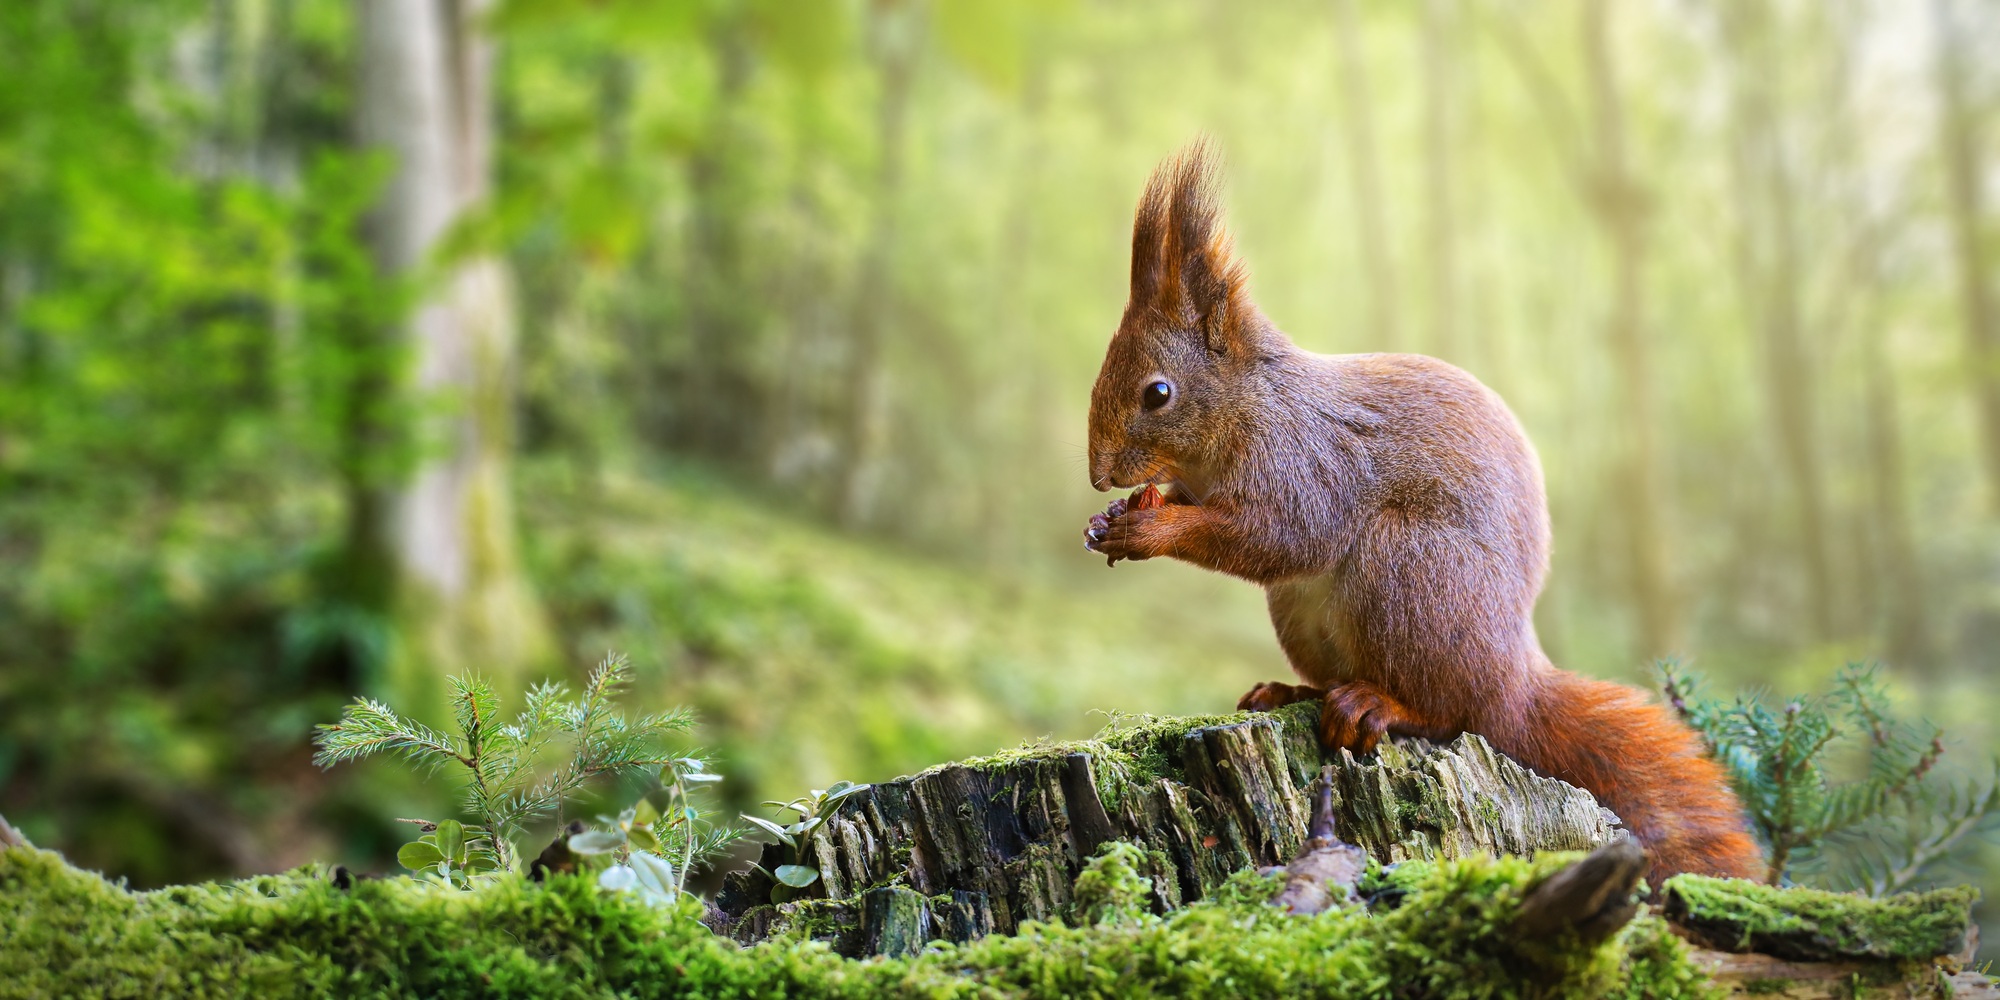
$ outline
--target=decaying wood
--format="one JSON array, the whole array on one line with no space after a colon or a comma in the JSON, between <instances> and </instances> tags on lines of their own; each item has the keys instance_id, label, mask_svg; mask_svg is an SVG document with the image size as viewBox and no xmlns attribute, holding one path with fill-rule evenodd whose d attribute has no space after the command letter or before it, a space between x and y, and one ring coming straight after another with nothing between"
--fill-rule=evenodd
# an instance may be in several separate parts
<instances>
[{"instance_id":1,"label":"decaying wood","mask_svg":"<svg viewBox=\"0 0 2000 1000\"><path fill-rule=\"evenodd\" d=\"M1731 953L1694 948L1690 955L1730 996L1753 996L1783 1000L1844 1000L1863 995L1884 1000L1925 997L1949 996L1955 1000L2000 1000L2000 992L1987 977L1972 971L1954 971L1948 966L1935 967L1934 973L1920 974L1911 983L1893 977L1884 982L1882 963L1848 962L1798 962L1758 953ZM1951 985L1948 993L1937 988L1940 981Z\"/></svg>"},{"instance_id":2,"label":"decaying wood","mask_svg":"<svg viewBox=\"0 0 2000 1000\"><path fill-rule=\"evenodd\" d=\"M0 815L0 850L16 847L31 847L29 840L8 822L3 815Z\"/></svg>"},{"instance_id":3,"label":"decaying wood","mask_svg":"<svg viewBox=\"0 0 2000 1000\"><path fill-rule=\"evenodd\" d=\"M849 956L913 954L928 940L964 941L1068 914L1075 877L1104 843L1125 839L1146 851L1138 872L1153 881L1153 909L1162 913L1211 894L1234 871L1281 864L1288 883L1274 902L1300 913L1319 912L1348 894L1370 856L1381 862L1551 850L1592 850L1586 857L1528 890L1513 929L1526 939L1574 931L1587 942L1607 940L1636 914L1631 897L1646 867L1644 852L1586 792L1525 770L1472 735L1442 745L1394 738L1366 759L1321 753L1317 740L1317 703L1202 726L1149 725L1096 741L1020 750L993 758L953 763L850 796L805 845L801 859L823 876L797 899L773 905L771 879L757 871L730 876L710 925L744 943L782 932L802 932ZM1963 970L1966 954L1913 965L1843 955L1819 962L1695 949L1697 958L1730 994L1808 998L1852 996L1859 982L1875 997L1931 996L1948 982L1957 997L2000 997L1985 978ZM795 860L775 845L760 860L765 871Z\"/></svg>"},{"instance_id":4,"label":"decaying wood","mask_svg":"<svg viewBox=\"0 0 2000 1000\"><path fill-rule=\"evenodd\" d=\"M1297 857L1279 871L1285 876L1285 885L1270 903L1295 914L1316 914L1350 898L1355 886L1366 870L1367 856L1361 849L1338 838L1334 819L1333 796L1333 767L1326 766L1312 788L1314 806L1306 843Z\"/></svg>"},{"instance_id":5,"label":"decaying wood","mask_svg":"<svg viewBox=\"0 0 2000 1000\"><path fill-rule=\"evenodd\" d=\"M1969 903L1954 890L1904 894L1893 898L1928 905L1923 919L1903 914L1866 918L1846 908L1796 911L1786 921L1775 921L1757 914L1758 907L1705 907L1690 903L1687 888L1672 880L1664 887L1663 914L1683 936L1705 947L1724 952L1759 953L1794 962L1892 962L1915 955L1955 955L1977 941L1977 924L1972 921Z\"/></svg>"},{"instance_id":6,"label":"decaying wood","mask_svg":"<svg viewBox=\"0 0 2000 1000\"><path fill-rule=\"evenodd\" d=\"M1579 788L1533 774L1468 734L1441 746L1418 740L1387 740L1368 759L1322 754L1316 741L1317 704L1302 704L1274 713L1179 731L1151 728L1061 748L1032 748L1002 757L951 764L876 786L847 800L806 845L803 860L823 876L798 899L772 907L770 878L756 871L732 876L718 900L733 937L748 942L803 921L851 928L860 922L858 897L868 890L899 885L926 900L920 916L936 935L952 941L1063 915L1081 865L1107 840L1126 839L1148 850L1157 912L1204 897L1236 870L1280 864L1297 856L1307 840L1307 785L1329 766L1328 793L1340 835L1380 861L1592 848L1610 839L1615 819ZM842 950L861 947L862 935L828 932ZM761 860L766 871L791 860L772 846Z\"/></svg>"},{"instance_id":7,"label":"decaying wood","mask_svg":"<svg viewBox=\"0 0 2000 1000\"><path fill-rule=\"evenodd\" d=\"M1578 862L1546 878L1530 890L1523 899L1513 926L1524 937L1548 935L1573 928L1584 945L1606 941L1635 916L1639 908L1633 894L1646 870L1648 859L1643 849L1629 833L1622 833Z\"/></svg>"}]
</instances>

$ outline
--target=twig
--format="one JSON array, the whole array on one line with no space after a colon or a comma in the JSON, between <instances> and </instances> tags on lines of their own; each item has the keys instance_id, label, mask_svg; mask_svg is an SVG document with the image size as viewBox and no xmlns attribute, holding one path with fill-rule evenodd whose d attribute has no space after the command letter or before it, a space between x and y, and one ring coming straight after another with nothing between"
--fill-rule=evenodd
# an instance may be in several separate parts
<instances>
[{"instance_id":1,"label":"twig","mask_svg":"<svg viewBox=\"0 0 2000 1000\"><path fill-rule=\"evenodd\" d=\"M1313 787L1314 805L1307 839L1298 856L1285 867L1286 885L1270 903L1296 914L1316 914L1349 897L1366 867L1367 855L1360 847L1340 841L1335 830L1333 803L1333 768L1327 765Z\"/></svg>"}]
</instances>

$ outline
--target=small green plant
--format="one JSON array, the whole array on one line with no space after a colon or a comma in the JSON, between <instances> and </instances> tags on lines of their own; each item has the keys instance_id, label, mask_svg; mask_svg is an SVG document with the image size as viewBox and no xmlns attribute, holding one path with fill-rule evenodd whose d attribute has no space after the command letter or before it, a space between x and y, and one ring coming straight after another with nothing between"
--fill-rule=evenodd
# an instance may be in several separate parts
<instances>
[{"instance_id":1,"label":"small green plant","mask_svg":"<svg viewBox=\"0 0 2000 1000\"><path fill-rule=\"evenodd\" d=\"M427 831L420 838L405 845L398 853L398 862L418 874L433 875L448 884L460 888L468 888L475 877L497 871L500 861L489 847L468 845L465 827L456 820L445 819L436 822L420 821Z\"/></svg>"},{"instance_id":2,"label":"small green plant","mask_svg":"<svg viewBox=\"0 0 2000 1000\"><path fill-rule=\"evenodd\" d=\"M1658 667L1662 692L1682 718L1701 733L1714 756L1727 768L1740 798L1769 854L1768 881L1779 885L1798 872L1831 889L1860 889L1878 897L1907 889L1954 859L1959 849L2000 824L2000 764L1985 778L1948 778L1937 769L1946 749L1943 731L1926 722L1911 722L1895 717L1877 665L1850 664L1837 675L1832 690L1823 696L1790 698L1775 708L1753 694L1728 702L1705 697L1701 676L1669 660Z\"/></svg>"},{"instance_id":3,"label":"small green plant","mask_svg":"<svg viewBox=\"0 0 2000 1000\"><path fill-rule=\"evenodd\" d=\"M527 694L525 711L503 723L495 691L479 678L451 677L456 735L448 735L401 716L381 702L362 698L347 707L339 722L318 726L316 763L324 767L387 752L424 767L457 769L464 777L466 809L475 822L418 820L426 834L399 851L399 861L414 871L463 888L482 876L520 870L522 860L514 842L531 822L553 813L594 780L657 771L666 810L645 799L606 824L608 829L581 833L583 854L610 854L629 874L610 875L609 886L677 896L689 871L700 867L738 835L735 831L715 829L703 819L691 789L719 780L698 755L671 753L663 743L693 726L693 715L682 708L628 720L615 706L616 692L629 681L630 668L622 656L611 655L599 664L578 696L561 683L541 683Z\"/></svg>"},{"instance_id":4,"label":"small green plant","mask_svg":"<svg viewBox=\"0 0 2000 1000\"><path fill-rule=\"evenodd\" d=\"M800 816L797 821L785 824L745 814L743 818L770 834L789 849L792 861L766 873L778 883L772 891L772 902L784 902L821 878L818 869L803 863L805 847L812 833L831 817L840 802L853 795L868 789L871 785L840 781L824 790L814 790L789 802L766 800L764 804L795 811Z\"/></svg>"},{"instance_id":5,"label":"small green plant","mask_svg":"<svg viewBox=\"0 0 2000 1000\"><path fill-rule=\"evenodd\" d=\"M704 821L695 797L695 788L721 780L720 776L708 771L704 761L696 757L680 757L661 768L659 794L668 802L664 808L655 805L651 796L643 797L616 816L598 816L600 826L569 836L567 845L573 853L585 856L609 856L614 862L600 873L599 883L609 889L632 891L658 906L684 894L687 877L743 836L743 829L717 828Z\"/></svg>"}]
</instances>

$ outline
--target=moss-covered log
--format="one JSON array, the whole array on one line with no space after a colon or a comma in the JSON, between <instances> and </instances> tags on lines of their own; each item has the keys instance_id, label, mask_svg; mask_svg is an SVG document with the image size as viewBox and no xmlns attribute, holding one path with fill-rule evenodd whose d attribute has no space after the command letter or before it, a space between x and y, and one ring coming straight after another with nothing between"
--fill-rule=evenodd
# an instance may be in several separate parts
<instances>
[{"instance_id":1,"label":"moss-covered log","mask_svg":"<svg viewBox=\"0 0 2000 1000\"><path fill-rule=\"evenodd\" d=\"M774 882L758 871L732 877L719 902L731 934L746 943L789 928L822 931L843 950L870 946L872 937L833 929L859 926L862 896L870 889L900 885L927 902L911 919L936 929L1012 932L1021 922L1062 916L1070 905L1070 887L1086 860L1108 841L1127 840L1147 850L1157 913L1204 898L1235 871L1290 861L1304 841L1309 809L1305 790L1324 764L1333 768L1338 833L1381 862L1590 848L1609 840L1616 820L1581 789L1530 773L1470 734L1440 746L1417 740L1386 742L1368 759L1322 754L1315 737L1318 705L1301 703L1277 713L1148 722L1087 741L1033 745L986 758L958 762L877 786L846 801L795 860L787 848L771 845L761 861L766 872L795 861L814 866L824 877L798 898L770 905Z\"/></svg>"},{"instance_id":2,"label":"moss-covered log","mask_svg":"<svg viewBox=\"0 0 2000 1000\"><path fill-rule=\"evenodd\" d=\"M1792 961L1865 960L1923 960L1964 950L1976 928L1968 916L1979 891L1970 885L1878 899L1802 888L1780 889L1748 882L1683 875L1666 883L1664 911L1689 937L1719 951L1760 952Z\"/></svg>"}]
</instances>

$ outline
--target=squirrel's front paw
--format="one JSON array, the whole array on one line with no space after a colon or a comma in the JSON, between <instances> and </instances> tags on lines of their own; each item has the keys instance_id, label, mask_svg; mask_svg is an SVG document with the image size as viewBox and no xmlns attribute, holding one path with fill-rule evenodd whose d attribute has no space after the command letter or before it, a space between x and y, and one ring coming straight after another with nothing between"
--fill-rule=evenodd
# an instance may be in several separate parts
<instances>
[{"instance_id":1,"label":"squirrel's front paw","mask_svg":"<svg viewBox=\"0 0 2000 1000\"><path fill-rule=\"evenodd\" d=\"M1138 536L1141 529L1152 520L1158 508L1165 504L1156 488L1149 484L1134 492L1131 497L1114 499L1104 511L1091 517L1085 532L1085 549L1107 556L1107 566L1111 566L1121 559L1141 560L1149 557L1151 553L1140 550Z\"/></svg>"},{"instance_id":2,"label":"squirrel's front paw","mask_svg":"<svg viewBox=\"0 0 2000 1000\"><path fill-rule=\"evenodd\" d=\"M1128 506L1128 501L1122 497L1113 500L1104 511L1090 517L1085 533L1085 548L1093 552L1101 551L1100 546L1108 535L1110 522L1124 514Z\"/></svg>"},{"instance_id":3,"label":"squirrel's front paw","mask_svg":"<svg viewBox=\"0 0 2000 1000\"><path fill-rule=\"evenodd\" d=\"M1102 514L1093 517L1091 527L1086 533L1086 547L1107 557L1107 565L1113 565L1121 559L1138 560L1149 558L1152 553L1142 547L1141 533L1157 514L1154 510L1127 509L1116 516L1108 517Z\"/></svg>"}]
</instances>

